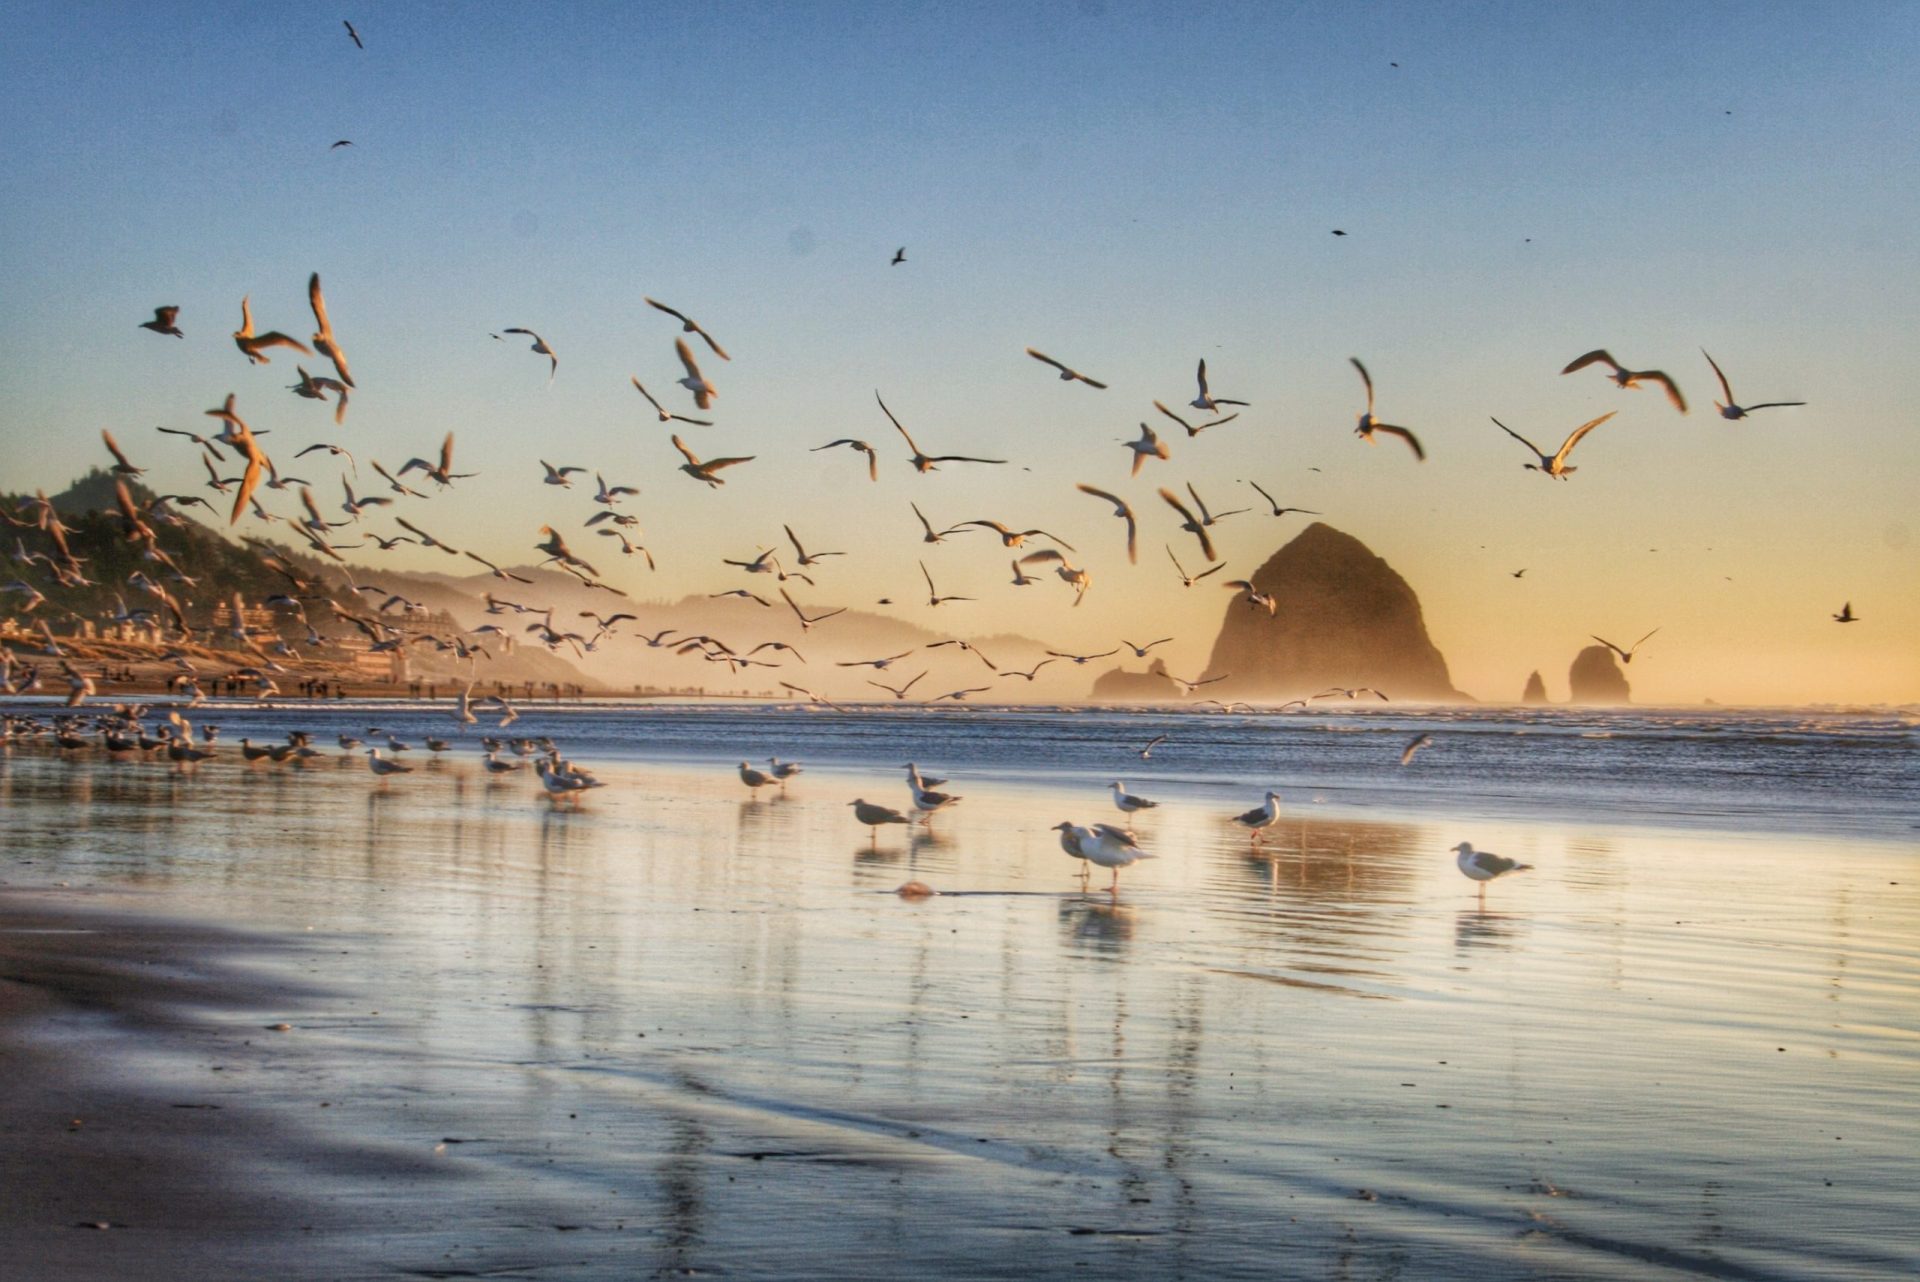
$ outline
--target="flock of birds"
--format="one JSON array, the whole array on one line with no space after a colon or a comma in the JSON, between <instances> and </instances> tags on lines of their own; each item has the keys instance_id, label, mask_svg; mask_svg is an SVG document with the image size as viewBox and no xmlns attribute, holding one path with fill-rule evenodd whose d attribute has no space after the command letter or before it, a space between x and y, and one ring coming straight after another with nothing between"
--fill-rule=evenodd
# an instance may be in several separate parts
<instances>
[{"instance_id":1,"label":"flock of birds","mask_svg":"<svg viewBox=\"0 0 1920 1282\"><path fill-rule=\"evenodd\" d=\"M219 756L220 727L210 723L198 728L177 708L125 703L90 715L64 713L47 720L29 713L0 713L0 750L46 742L69 760L96 751L115 761L163 759L185 772ZM607 785L593 771L565 757L551 736L480 736L477 742L484 754L480 766L490 781L518 775L531 765L543 793L553 805L577 807L584 794ZM1080 863L1083 890L1094 866L1112 871L1108 892L1117 896L1120 869L1155 856L1142 848L1131 823L1062 823L1054 825L1062 851ZM931 824L934 817L965 799L944 789L948 779L925 776L912 761L904 765L910 805L902 810L858 797L846 803L876 843L882 827ZM417 770L401 758L416 746L379 727L368 727L364 737L342 733L335 737L342 754L364 753L369 772L381 785ZM290 730L282 743L254 744L249 736L238 740L242 759L247 767L308 766L329 755L308 731ZM1455 850L1460 871L1481 886L1502 875L1532 867L1461 843ZM750 792L787 785L805 769L800 763L773 756L763 769L742 759L737 775ZM1260 805L1230 817L1256 847L1281 817L1281 796L1269 789ZM1127 821L1161 804L1131 791L1118 778L1108 786L1113 805ZM422 739L428 754L445 754L455 748L455 740L429 735ZM464 694L456 718L463 730L478 720ZM1405 746L1402 765L1433 739L1424 733ZM502 729L519 717L509 702L500 699ZM1140 751L1145 758L1164 735ZM151 728L146 722L158 713L162 719Z\"/></svg>"}]
</instances>

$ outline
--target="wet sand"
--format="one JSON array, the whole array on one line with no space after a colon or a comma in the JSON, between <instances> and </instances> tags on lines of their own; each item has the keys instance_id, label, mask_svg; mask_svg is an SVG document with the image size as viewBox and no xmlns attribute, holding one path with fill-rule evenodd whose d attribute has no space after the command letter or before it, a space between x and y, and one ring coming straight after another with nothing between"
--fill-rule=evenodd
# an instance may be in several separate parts
<instances>
[{"instance_id":1,"label":"wet sand","mask_svg":"<svg viewBox=\"0 0 1920 1282\"><path fill-rule=\"evenodd\" d=\"M356 759L279 772L220 761L184 776L153 763L75 762L24 749L0 765L11 839L0 873L0 987L9 1126L0 1142L2 1228L25 1277L958 1276L1883 1278L1919 1263L1915 1012L1920 1008L1920 899L1914 845L1567 824L1345 815L1298 799L1262 851L1209 805L1173 798L1137 823L1156 859L1124 872L1118 898L1082 891L1048 824L1109 817L1100 788L971 781L930 832L865 834L844 805L853 796L901 801L897 771L816 770L780 794L748 796L727 763L616 765L578 814L554 813L523 778L491 785L467 755L380 786ZM1537 864L1478 900L1445 851L1463 837ZM911 878L945 893L916 902L889 893Z\"/></svg>"}]
</instances>

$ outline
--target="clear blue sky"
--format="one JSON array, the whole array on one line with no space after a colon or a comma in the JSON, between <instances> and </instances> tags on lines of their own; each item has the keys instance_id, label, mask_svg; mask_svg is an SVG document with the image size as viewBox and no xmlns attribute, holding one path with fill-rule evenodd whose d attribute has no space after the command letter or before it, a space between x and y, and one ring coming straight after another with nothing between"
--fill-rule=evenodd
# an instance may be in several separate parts
<instances>
[{"instance_id":1,"label":"clear blue sky","mask_svg":"<svg viewBox=\"0 0 1920 1282\"><path fill-rule=\"evenodd\" d=\"M1175 671L1199 668L1225 598L1182 593L1158 547L1173 536L1152 489L1192 480L1217 508L1252 498L1247 476L1367 541L1412 581L1464 689L1504 699L1535 666L1554 680L1586 637L1664 628L1662 661L1633 667L1637 694L1674 700L1920 699L1916 325L1918 9L1913 6L1157 6L1089 3L1034 6L385 6L363 13L238 6L9 6L0 344L0 452L7 486L57 485L103 458L96 432L110 426L166 488L195 484L194 453L151 427L193 425L230 390L275 446L331 438L393 466L453 430L478 477L409 517L505 563L529 558L539 524L577 528L592 504L539 486L537 459L584 464L645 490L637 506L662 571L615 576L641 597L737 586L720 558L749 556L790 521L824 546L859 548L819 589L822 602L914 594L913 498L939 522L984 516L1060 529L1097 574L1085 608L1005 589L1006 558L987 543L936 549L943 588L981 596L968 631L1019 623L1050 640L1093 648L1155 616L1178 623ZM683 433L704 454L757 454L722 492L695 486L626 379L671 389L673 328L640 295L674 302L709 325L737 358L705 365L721 390L716 426ZM317 268L361 387L344 427L287 392L294 356L249 368L227 338L249 293L259 326L308 335L304 281ZM1254 409L1129 483L1120 440L1162 400L1187 401L1198 356ZM1531 475L1489 414L1546 441L1615 407L1565 486ZM1558 368L1596 345L1680 379L1695 413ZM911 475L871 399L877 387L930 450L1008 456L1024 467ZM1420 430L1432 461L1351 438L1360 393L1347 356L1368 360L1386 417ZM1072 481L1122 488L1152 523L1138 571L1116 555L1117 529ZM1222 529L1233 574L1249 573L1294 527L1252 514ZM1810 401L1730 425L1716 417L1706 346L1746 398ZM1106 393L1058 383L1020 353L1030 343L1114 384ZM846 434L883 449L882 484L869 486L855 457L805 449ZM550 391L543 358L487 336L511 324L540 330L561 355ZM180 304L184 343L133 328L157 303ZM1841 630L1825 618L1849 597L1869 622Z\"/></svg>"}]
</instances>

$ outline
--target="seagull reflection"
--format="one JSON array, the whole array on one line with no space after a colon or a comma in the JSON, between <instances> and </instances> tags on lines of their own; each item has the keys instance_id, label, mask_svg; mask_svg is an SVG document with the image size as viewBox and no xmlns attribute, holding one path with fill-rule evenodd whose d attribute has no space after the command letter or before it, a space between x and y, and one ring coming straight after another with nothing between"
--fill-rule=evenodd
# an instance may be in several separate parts
<instances>
[{"instance_id":1,"label":"seagull reflection","mask_svg":"<svg viewBox=\"0 0 1920 1282\"><path fill-rule=\"evenodd\" d=\"M1080 946L1089 953L1118 957L1132 940L1137 919L1137 910L1130 905L1118 903L1107 897L1098 895L1076 896L1060 899L1058 909L1058 919L1067 943L1071 946Z\"/></svg>"},{"instance_id":2,"label":"seagull reflection","mask_svg":"<svg viewBox=\"0 0 1920 1282\"><path fill-rule=\"evenodd\" d=\"M1463 909L1456 913L1454 951L1461 952L1478 948L1510 948L1516 943L1519 928L1525 923L1512 915L1478 909Z\"/></svg>"}]
</instances>

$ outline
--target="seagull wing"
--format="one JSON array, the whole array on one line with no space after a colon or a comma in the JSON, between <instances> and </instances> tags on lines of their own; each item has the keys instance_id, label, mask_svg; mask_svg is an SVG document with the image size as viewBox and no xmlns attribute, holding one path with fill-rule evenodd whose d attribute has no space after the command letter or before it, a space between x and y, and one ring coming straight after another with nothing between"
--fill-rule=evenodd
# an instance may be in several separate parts
<instances>
[{"instance_id":1,"label":"seagull wing","mask_svg":"<svg viewBox=\"0 0 1920 1282\"><path fill-rule=\"evenodd\" d=\"M1713 369L1721 385L1727 404L1734 405L1734 398L1727 379L1719 366L1703 347L1702 355L1706 358Z\"/></svg>"},{"instance_id":2,"label":"seagull wing","mask_svg":"<svg viewBox=\"0 0 1920 1282\"><path fill-rule=\"evenodd\" d=\"M1612 418L1616 412L1610 412L1585 423L1577 428L1569 435L1552 460L1555 467L1560 467L1580 440L1590 431Z\"/></svg>"},{"instance_id":3,"label":"seagull wing","mask_svg":"<svg viewBox=\"0 0 1920 1282\"><path fill-rule=\"evenodd\" d=\"M1135 516L1130 506L1122 499L1108 492L1080 482L1076 487L1079 491L1105 500L1114 506L1116 515L1125 520L1127 527L1127 543L1130 563L1137 564L1137 548L1136 544L1137 528Z\"/></svg>"},{"instance_id":4,"label":"seagull wing","mask_svg":"<svg viewBox=\"0 0 1920 1282\"><path fill-rule=\"evenodd\" d=\"M1510 436L1524 445L1537 457L1543 458L1547 457L1528 439L1514 431L1499 420L1490 416L1492 421ZM1570 438L1568 444L1563 449L1562 454L1571 447L1573 440L1577 438L1577 433L1575 438ZM1603 417L1594 421L1589 427L1604 421ZM1583 433L1587 428L1582 428L1579 432Z\"/></svg>"},{"instance_id":5,"label":"seagull wing","mask_svg":"<svg viewBox=\"0 0 1920 1282\"><path fill-rule=\"evenodd\" d=\"M1413 433L1405 428L1388 424L1376 423L1372 425L1374 431L1383 432L1400 437L1407 442L1419 461L1424 461L1426 456L1422 447Z\"/></svg>"},{"instance_id":6,"label":"seagull wing","mask_svg":"<svg viewBox=\"0 0 1920 1282\"><path fill-rule=\"evenodd\" d=\"M1162 414L1170 418L1184 428L1190 437L1197 435L1200 429L1196 429L1182 417L1167 407L1160 401L1154 399L1153 404Z\"/></svg>"},{"instance_id":7,"label":"seagull wing","mask_svg":"<svg viewBox=\"0 0 1920 1282\"><path fill-rule=\"evenodd\" d=\"M876 400L885 415L914 451L918 455L919 449L911 436L886 406L876 390Z\"/></svg>"},{"instance_id":8,"label":"seagull wing","mask_svg":"<svg viewBox=\"0 0 1920 1282\"><path fill-rule=\"evenodd\" d=\"M689 466L698 467L702 464L699 459L676 434L671 436L671 442L678 451L682 453Z\"/></svg>"},{"instance_id":9,"label":"seagull wing","mask_svg":"<svg viewBox=\"0 0 1920 1282\"><path fill-rule=\"evenodd\" d=\"M1670 401L1678 411L1684 414L1688 412L1686 401L1680 390L1671 378L1664 371L1643 371L1637 376L1647 381L1655 382L1662 385Z\"/></svg>"},{"instance_id":10,"label":"seagull wing","mask_svg":"<svg viewBox=\"0 0 1920 1282\"><path fill-rule=\"evenodd\" d=\"M1359 373L1365 386L1367 401L1367 412L1370 417L1374 407L1374 391L1370 376L1364 364L1357 358L1350 358L1351 363Z\"/></svg>"},{"instance_id":11,"label":"seagull wing","mask_svg":"<svg viewBox=\"0 0 1920 1282\"><path fill-rule=\"evenodd\" d=\"M1560 372L1564 375L1575 372L1597 362L1605 364L1616 372L1624 372L1622 368L1605 349L1595 349L1573 360Z\"/></svg>"}]
</instances>

